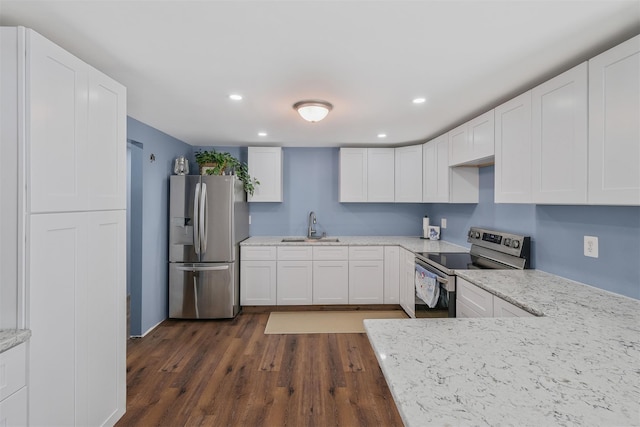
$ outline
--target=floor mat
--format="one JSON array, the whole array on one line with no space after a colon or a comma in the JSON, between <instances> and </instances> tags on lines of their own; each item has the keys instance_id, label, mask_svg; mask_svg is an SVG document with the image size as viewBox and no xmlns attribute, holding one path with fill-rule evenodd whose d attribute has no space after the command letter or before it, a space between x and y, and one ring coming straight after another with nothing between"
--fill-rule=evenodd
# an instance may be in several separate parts
<instances>
[{"instance_id":1,"label":"floor mat","mask_svg":"<svg viewBox=\"0 0 640 427\"><path fill-rule=\"evenodd\" d=\"M361 310L357 311L313 311L291 312L272 312L269 317L264 334L302 334L325 333L365 333L363 322L364 319L400 319L409 317L401 310L377 311L371 310Z\"/></svg>"}]
</instances>

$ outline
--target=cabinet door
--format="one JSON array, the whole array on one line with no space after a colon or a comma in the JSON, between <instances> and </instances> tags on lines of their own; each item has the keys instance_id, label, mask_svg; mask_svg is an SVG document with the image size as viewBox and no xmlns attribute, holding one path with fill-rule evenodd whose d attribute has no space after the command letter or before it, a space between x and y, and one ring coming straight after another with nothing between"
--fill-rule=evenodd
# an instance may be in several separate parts
<instances>
[{"instance_id":1,"label":"cabinet door","mask_svg":"<svg viewBox=\"0 0 640 427\"><path fill-rule=\"evenodd\" d=\"M273 246L241 246L241 261L250 260L270 260L275 261L277 258L277 247Z\"/></svg>"},{"instance_id":2,"label":"cabinet door","mask_svg":"<svg viewBox=\"0 0 640 427\"><path fill-rule=\"evenodd\" d=\"M418 202L422 202L422 145L416 145L412 146L402 147L395 149L395 202L408 202L413 203Z\"/></svg>"},{"instance_id":3,"label":"cabinet door","mask_svg":"<svg viewBox=\"0 0 640 427\"><path fill-rule=\"evenodd\" d=\"M313 300L313 270L312 261L277 261L277 305L305 305L312 304Z\"/></svg>"},{"instance_id":4,"label":"cabinet door","mask_svg":"<svg viewBox=\"0 0 640 427\"><path fill-rule=\"evenodd\" d=\"M340 185L340 195L339 193L340 202L367 202L367 179L368 175L367 166L367 148L340 148L340 173L339 177Z\"/></svg>"},{"instance_id":5,"label":"cabinet door","mask_svg":"<svg viewBox=\"0 0 640 427\"><path fill-rule=\"evenodd\" d=\"M278 261L288 261L305 260L309 260L309 261L313 259L313 246L277 246L277 257Z\"/></svg>"},{"instance_id":6,"label":"cabinet door","mask_svg":"<svg viewBox=\"0 0 640 427\"><path fill-rule=\"evenodd\" d=\"M482 164L487 162L494 154L494 110L491 110L483 114L468 122L468 136L471 149L472 160L473 164Z\"/></svg>"},{"instance_id":7,"label":"cabinet door","mask_svg":"<svg viewBox=\"0 0 640 427\"><path fill-rule=\"evenodd\" d=\"M386 246L384 250L384 304L400 304L400 299L399 295L400 293L400 248L397 246Z\"/></svg>"},{"instance_id":8,"label":"cabinet door","mask_svg":"<svg viewBox=\"0 0 640 427\"><path fill-rule=\"evenodd\" d=\"M493 295L463 279L458 278L456 285L456 317L493 317Z\"/></svg>"},{"instance_id":9,"label":"cabinet door","mask_svg":"<svg viewBox=\"0 0 640 427\"><path fill-rule=\"evenodd\" d=\"M464 163L472 158L472 150L469 142L467 125L466 123L452 130L448 133L449 143L449 165L452 166Z\"/></svg>"},{"instance_id":10,"label":"cabinet door","mask_svg":"<svg viewBox=\"0 0 640 427\"><path fill-rule=\"evenodd\" d=\"M503 104L495 109L495 203L532 203L531 164L531 90Z\"/></svg>"},{"instance_id":11,"label":"cabinet door","mask_svg":"<svg viewBox=\"0 0 640 427\"><path fill-rule=\"evenodd\" d=\"M88 255L88 277L84 285L86 289L86 299L77 306L76 311L77 315L86 316L86 325L77 340L86 350L86 372L79 372L78 378L84 386L78 389L76 410L77 414L76 424L93 425L112 425L124 414L126 407L126 342L127 338L126 323L126 213L121 211L87 212L88 228L88 244L85 250Z\"/></svg>"},{"instance_id":12,"label":"cabinet door","mask_svg":"<svg viewBox=\"0 0 640 427\"><path fill-rule=\"evenodd\" d=\"M29 189L28 208L29 212L82 211L87 208L87 195L89 186L87 150L88 65L33 31L27 31L27 80L26 125L28 129L27 150L27 185Z\"/></svg>"},{"instance_id":13,"label":"cabinet door","mask_svg":"<svg viewBox=\"0 0 640 427\"><path fill-rule=\"evenodd\" d=\"M395 184L394 186L395 176L394 172L395 168L395 152L394 148L367 148L367 202L394 202Z\"/></svg>"},{"instance_id":14,"label":"cabinet door","mask_svg":"<svg viewBox=\"0 0 640 427\"><path fill-rule=\"evenodd\" d=\"M611 205L640 205L640 35L605 52L589 61L589 203Z\"/></svg>"},{"instance_id":15,"label":"cabinet door","mask_svg":"<svg viewBox=\"0 0 640 427\"><path fill-rule=\"evenodd\" d=\"M586 62L532 89L532 189L534 202L540 204L583 204L587 202L587 64Z\"/></svg>"},{"instance_id":16,"label":"cabinet door","mask_svg":"<svg viewBox=\"0 0 640 427\"><path fill-rule=\"evenodd\" d=\"M313 304L349 304L349 263L345 260L341 261L336 260L332 261L313 261Z\"/></svg>"},{"instance_id":17,"label":"cabinet door","mask_svg":"<svg viewBox=\"0 0 640 427\"><path fill-rule=\"evenodd\" d=\"M384 301L384 278L383 261L349 261L349 304L382 304Z\"/></svg>"},{"instance_id":18,"label":"cabinet door","mask_svg":"<svg viewBox=\"0 0 640 427\"><path fill-rule=\"evenodd\" d=\"M405 311L411 318L415 318L415 257L413 253L407 250L403 250L404 256L403 263L401 267L401 285L400 283L404 298L404 304L401 305Z\"/></svg>"},{"instance_id":19,"label":"cabinet door","mask_svg":"<svg viewBox=\"0 0 640 427\"><path fill-rule=\"evenodd\" d=\"M240 279L241 283L240 292L240 297L241 305L276 305L276 280L277 276L276 269L276 261L245 261L244 258L241 262L241 272Z\"/></svg>"},{"instance_id":20,"label":"cabinet door","mask_svg":"<svg viewBox=\"0 0 640 427\"><path fill-rule=\"evenodd\" d=\"M89 68L88 138L87 157L79 160L84 163L90 164L90 171L85 177L89 185L88 192L88 210L126 209L126 89L114 80L94 69Z\"/></svg>"},{"instance_id":21,"label":"cabinet door","mask_svg":"<svg viewBox=\"0 0 640 427\"><path fill-rule=\"evenodd\" d=\"M85 337L88 331L86 317L88 296L87 291L88 263L86 214L71 214L54 214L32 215L30 219L28 264L29 268L29 307L28 326L32 331L29 355L29 419L31 425L74 425L76 420L76 391L86 390L87 384L76 373L87 370L87 350L77 337Z\"/></svg>"},{"instance_id":22,"label":"cabinet door","mask_svg":"<svg viewBox=\"0 0 640 427\"><path fill-rule=\"evenodd\" d=\"M449 187L448 134L445 134L423 145L423 202L449 202Z\"/></svg>"},{"instance_id":23,"label":"cabinet door","mask_svg":"<svg viewBox=\"0 0 640 427\"><path fill-rule=\"evenodd\" d=\"M493 317L534 317L534 315L494 295L493 298Z\"/></svg>"},{"instance_id":24,"label":"cabinet door","mask_svg":"<svg viewBox=\"0 0 640 427\"><path fill-rule=\"evenodd\" d=\"M282 178L283 166L283 155L281 147L248 147L248 170L251 177L256 179L261 183L255 187L254 195L248 195L248 202L283 202L283 182Z\"/></svg>"}]
</instances>

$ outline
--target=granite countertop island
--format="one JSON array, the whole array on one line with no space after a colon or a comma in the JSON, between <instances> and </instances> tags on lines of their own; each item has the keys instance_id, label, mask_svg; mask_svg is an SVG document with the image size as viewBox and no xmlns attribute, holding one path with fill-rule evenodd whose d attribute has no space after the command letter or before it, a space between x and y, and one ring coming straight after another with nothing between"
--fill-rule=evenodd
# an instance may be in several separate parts
<instances>
[{"instance_id":1,"label":"granite countertop island","mask_svg":"<svg viewBox=\"0 0 640 427\"><path fill-rule=\"evenodd\" d=\"M0 329L0 353L1 353L27 341L31 335L31 331L22 329Z\"/></svg>"},{"instance_id":2,"label":"granite countertop island","mask_svg":"<svg viewBox=\"0 0 640 427\"><path fill-rule=\"evenodd\" d=\"M510 318L373 320L365 320L365 327L397 406L406 426L455 425L576 425L621 426L640 425L640 301L615 294L536 270L463 270L456 274L493 294L542 317Z\"/></svg>"}]
</instances>

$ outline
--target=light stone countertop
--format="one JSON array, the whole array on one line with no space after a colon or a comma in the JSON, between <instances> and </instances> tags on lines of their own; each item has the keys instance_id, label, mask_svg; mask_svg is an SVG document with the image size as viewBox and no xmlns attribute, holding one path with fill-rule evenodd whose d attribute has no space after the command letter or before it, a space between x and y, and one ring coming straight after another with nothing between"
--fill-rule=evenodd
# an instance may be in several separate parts
<instances>
[{"instance_id":1,"label":"light stone countertop","mask_svg":"<svg viewBox=\"0 0 640 427\"><path fill-rule=\"evenodd\" d=\"M512 303L545 317L511 318L372 320L365 320L365 328L406 426L454 425L611 426L640 425L640 301L615 294L540 271L484 270L460 270L458 275Z\"/></svg>"},{"instance_id":2,"label":"light stone countertop","mask_svg":"<svg viewBox=\"0 0 640 427\"><path fill-rule=\"evenodd\" d=\"M417 237L403 236L327 236L327 238L337 238L339 242L326 242L322 241L316 242L282 242L282 239L289 238L304 238L304 236L255 236L243 241L240 246L297 246L320 245L347 246L400 246L412 252L469 252L468 248L454 244L441 240L428 240Z\"/></svg>"},{"instance_id":3,"label":"light stone countertop","mask_svg":"<svg viewBox=\"0 0 640 427\"><path fill-rule=\"evenodd\" d=\"M0 329L0 353L4 352L22 343L27 342L31 335L31 330L11 329Z\"/></svg>"}]
</instances>

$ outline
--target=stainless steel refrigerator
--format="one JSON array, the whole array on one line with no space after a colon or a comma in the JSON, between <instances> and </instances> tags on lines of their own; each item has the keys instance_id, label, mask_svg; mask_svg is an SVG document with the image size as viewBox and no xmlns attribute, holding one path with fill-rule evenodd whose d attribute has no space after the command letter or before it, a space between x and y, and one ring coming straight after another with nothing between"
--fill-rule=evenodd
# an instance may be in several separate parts
<instances>
[{"instance_id":1,"label":"stainless steel refrigerator","mask_svg":"<svg viewBox=\"0 0 640 427\"><path fill-rule=\"evenodd\" d=\"M169 318L196 319L234 318L239 310L239 243L248 237L249 233L248 207L245 192L240 181L234 175L216 176L176 175L170 177L169 256Z\"/></svg>"}]
</instances>

